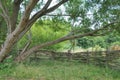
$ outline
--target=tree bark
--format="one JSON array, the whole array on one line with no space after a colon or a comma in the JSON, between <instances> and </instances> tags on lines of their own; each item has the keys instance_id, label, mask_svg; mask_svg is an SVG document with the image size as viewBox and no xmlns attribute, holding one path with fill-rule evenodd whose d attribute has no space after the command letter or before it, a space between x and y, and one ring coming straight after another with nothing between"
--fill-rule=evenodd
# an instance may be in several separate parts
<instances>
[{"instance_id":1,"label":"tree bark","mask_svg":"<svg viewBox=\"0 0 120 80\"><path fill-rule=\"evenodd\" d=\"M18 18L20 8L20 4L24 1L22 0L14 0L13 5L12 14L10 18L11 18L11 31L12 33L15 29L17 24Z\"/></svg>"}]
</instances>

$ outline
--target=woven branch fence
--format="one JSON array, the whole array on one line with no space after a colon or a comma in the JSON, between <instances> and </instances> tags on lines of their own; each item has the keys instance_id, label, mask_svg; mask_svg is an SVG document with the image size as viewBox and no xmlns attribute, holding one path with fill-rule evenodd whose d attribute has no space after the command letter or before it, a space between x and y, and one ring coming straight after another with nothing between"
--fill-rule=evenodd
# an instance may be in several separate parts
<instances>
[{"instance_id":1,"label":"woven branch fence","mask_svg":"<svg viewBox=\"0 0 120 80\"><path fill-rule=\"evenodd\" d=\"M84 63L88 63L88 64L90 63L101 66L111 66L111 67L120 69L120 50L116 50L112 51L108 50L104 51L95 51L79 52L73 53L65 52L61 52L49 51L43 50L39 50L35 52L34 51L34 55L31 55L29 59L30 61L34 60L35 61L39 61L43 59L47 59L58 60L69 60L67 61L77 60Z\"/></svg>"}]
</instances>

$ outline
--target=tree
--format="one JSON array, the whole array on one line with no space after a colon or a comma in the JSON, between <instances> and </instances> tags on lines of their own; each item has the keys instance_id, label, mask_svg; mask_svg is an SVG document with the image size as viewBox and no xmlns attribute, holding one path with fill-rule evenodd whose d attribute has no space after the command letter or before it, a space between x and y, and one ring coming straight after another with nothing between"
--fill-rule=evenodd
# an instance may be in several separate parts
<instances>
[{"instance_id":1,"label":"tree","mask_svg":"<svg viewBox=\"0 0 120 80\"><path fill-rule=\"evenodd\" d=\"M37 4L42 2L43 0L42 1L38 0L10 0L8 1L4 0L0 0L0 17L1 15L4 19L6 23L7 27L7 34L6 41L5 39L2 49L1 47L0 56L0 62L2 62L10 52L14 45L24 36L26 32L30 30L31 26L39 19L41 19L41 17L49 13L54 11L55 10L60 6L65 3L67 2L69 3L65 6L70 9L66 9L68 13L71 13L70 16L73 19L77 21L79 16L78 14L82 14L81 16L83 24L79 26L83 26L82 27L84 33L84 29L83 28L88 31L85 33L81 34L79 30L71 31L72 32L70 33L75 32L75 35L69 34L62 37L58 39L52 41L37 45L27 50L23 51L16 57L15 61L19 62L23 60L28 56L35 51L44 47L56 44L67 40L71 40L76 38L80 38L86 36L92 36L96 34L99 34L102 29L104 31L106 28L107 30L105 31L109 31L111 26L111 25L118 26L118 21L111 20L111 18L107 19L109 20L105 19L108 17L102 15L103 19L100 17L101 15L101 13L99 14L96 13L101 9L101 7L98 7L99 10L93 9L96 10L91 12L95 14L93 17L94 18L92 21L89 17L85 17L88 9L89 10L91 11L91 7L89 6L93 6L94 3L95 4L97 5L101 3L104 4L105 1L97 0L95 3L95 0L89 0L84 3L89 3L91 4L88 4L86 9L82 7L82 1L78 0L58 0L60 1L51 7L50 6L50 5L53 0L47 0L47 2L39 7L36 8L38 8L35 14L32 15L32 13L35 9ZM20 11L22 11L20 7L21 4L25 2L23 1L27 1L27 3L25 9L22 10L24 10L21 18L19 20L19 15ZM94 23L91 25L95 25L96 23L97 22L93 22L97 19L99 19L98 24L99 22L99 27L93 29L89 28L91 27L90 23ZM78 6L78 11L80 12L76 14L77 11L76 10L74 11L75 8L77 8ZM75 6L75 7L70 8L72 6L70 5ZM13 8L9 10L9 7L11 7ZM109 5L108 3L107 8ZM103 6L101 5L102 7L103 10ZM107 15L111 16L110 14ZM92 2L94 2L93 5ZM79 27L80 28L81 30L81 27ZM80 2L81 4L79 4ZM97 18L96 17L97 15ZM98 17L99 15L99 18Z\"/></svg>"}]
</instances>

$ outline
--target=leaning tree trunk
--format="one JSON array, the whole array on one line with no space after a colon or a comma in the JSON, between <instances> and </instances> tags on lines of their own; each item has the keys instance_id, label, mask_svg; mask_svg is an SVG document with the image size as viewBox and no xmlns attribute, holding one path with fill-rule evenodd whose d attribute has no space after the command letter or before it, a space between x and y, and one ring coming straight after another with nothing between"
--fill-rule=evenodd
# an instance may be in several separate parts
<instances>
[{"instance_id":1,"label":"leaning tree trunk","mask_svg":"<svg viewBox=\"0 0 120 80\"><path fill-rule=\"evenodd\" d=\"M20 34L24 31L24 27L25 27L27 23L26 24L26 20L24 17L21 21L21 22L15 30L11 33L7 35L6 41L5 41L3 46L0 52L0 61L1 63L10 52L11 50L17 42L24 34Z\"/></svg>"},{"instance_id":2,"label":"leaning tree trunk","mask_svg":"<svg viewBox=\"0 0 120 80\"><path fill-rule=\"evenodd\" d=\"M0 62L1 62L5 59L8 54L8 52L9 54L11 50L13 45L14 45L15 41L16 42L14 37L10 34L11 35L8 35L5 42L4 41L4 45L1 49L0 54Z\"/></svg>"},{"instance_id":3,"label":"leaning tree trunk","mask_svg":"<svg viewBox=\"0 0 120 80\"><path fill-rule=\"evenodd\" d=\"M15 35L12 33L8 35L5 42L4 41L4 45L1 49L0 54L0 62L2 62L10 52L13 47L14 47L15 43L17 43L18 38L18 34L15 34Z\"/></svg>"}]
</instances>

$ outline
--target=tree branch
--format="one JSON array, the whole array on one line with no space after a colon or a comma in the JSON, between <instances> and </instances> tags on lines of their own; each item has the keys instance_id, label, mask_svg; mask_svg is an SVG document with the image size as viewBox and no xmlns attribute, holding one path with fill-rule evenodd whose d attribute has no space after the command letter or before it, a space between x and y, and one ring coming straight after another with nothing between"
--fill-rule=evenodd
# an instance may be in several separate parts
<instances>
[{"instance_id":1,"label":"tree branch","mask_svg":"<svg viewBox=\"0 0 120 80\"><path fill-rule=\"evenodd\" d=\"M2 1L0 0L0 7L2 11L2 14L1 14L5 21L7 25L8 29L8 33L12 32L11 31L10 26L11 28L11 24L10 17L9 17L7 8L3 5Z\"/></svg>"},{"instance_id":2,"label":"tree branch","mask_svg":"<svg viewBox=\"0 0 120 80\"><path fill-rule=\"evenodd\" d=\"M66 2L70 0L63 0L58 3L52 7L48 9L47 9L49 6L52 0L48 0L48 1L45 5L42 10L39 11L34 15L33 16L30 20L28 24L28 25L32 25L30 24L33 23L40 17L46 14L47 13L49 13L53 11Z\"/></svg>"},{"instance_id":3,"label":"tree branch","mask_svg":"<svg viewBox=\"0 0 120 80\"><path fill-rule=\"evenodd\" d=\"M35 21L40 17L43 15L44 15L44 13L47 9L51 3L52 1L53 0L48 0L44 7L39 11L31 18L30 22L31 24L31 21Z\"/></svg>"},{"instance_id":4,"label":"tree branch","mask_svg":"<svg viewBox=\"0 0 120 80\"><path fill-rule=\"evenodd\" d=\"M15 29L17 22L19 12L20 8L20 4L24 1L22 0L14 0L13 4L13 8L11 18L12 19L11 22L11 31L13 32Z\"/></svg>"},{"instance_id":5,"label":"tree branch","mask_svg":"<svg viewBox=\"0 0 120 80\"><path fill-rule=\"evenodd\" d=\"M4 16L1 12L0 15L0 16L4 18Z\"/></svg>"},{"instance_id":6,"label":"tree branch","mask_svg":"<svg viewBox=\"0 0 120 80\"><path fill-rule=\"evenodd\" d=\"M25 27L24 32L23 30L19 37L20 38L21 38L21 34L22 35L28 31L36 20L41 16L44 15L44 12L49 6L52 1L53 0L48 0L44 7L42 8L43 9L39 11L31 18L26 26L26 29ZM61 1L64 2L69 0L64 0L66 1ZM57 5L57 4L56 3L56 5Z\"/></svg>"},{"instance_id":7,"label":"tree branch","mask_svg":"<svg viewBox=\"0 0 120 80\"><path fill-rule=\"evenodd\" d=\"M32 33L30 29L28 35L28 40L24 47L20 53L21 54L25 52L29 47L31 43L32 39Z\"/></svg>"},{"instance_id":8,"label":"tree branch","mask_svg":"<svg viewBox=\"0 0 120 80\"><path fill-rule=\"evenodd\" d=\"M2 1L0 0L0 7L3 13L6 18L9 18L8 12L7 8L3 5Z\"/></svg>"},{"instance_id":9,"label":"tree branch","mask_svg":"<svg viewBox=\"0 0 120 80\"><path fill-rule=\"evenodd\" d=\"M19 4L23 2L23 0L14 0L14 1L15 4Z\"/></svg>"},{"instance_id":10,"label":"tree branch","mask_svg":"<svg viewBox=\"0 0 120 80\"><path fill-rule=\"evenodd\" d=\"M48 0L44 7L43 7L41 11L46 10L50 5L52 1L53 0Z\"/></svg>"},{"instance_id":11,"label":"tree branch","mask_svg":"<svg viewBox=\"0 0 120 80\"><path fill-rule=\"evenodd\" d=\"M23 32L28 26L27 26L29 19L31 13L35 6L39 0L30 0L29 4L28 4L24 13L19 23L17 28L15 29L13 34L19 34Z\"/></svg>"},{"instance_id":12,"label":"tree branch","mask_svg":"<svg viewBox=\"0 0 120 80\"><path fill-rule=\"evenodd\" d=\"M75 35L69 36L65 36L56 40L44 43L40 45L38 45L28 50L22 54L21 54L15 59L18 63L19 62L23 60L32 53L33 53L37 50L39 50L39 49L44 47L53 45L67 40L71 40L84 37L85 36L91 36L93 34L97 33L99 31L103 30L107 27L116 23L119 23L117 22L113 22L111 23L110 23L106 25L101 28L87 33Z\"/></svg>"},{"instance_id":13,"label":"tree branch","mask_svg":"<svg viewBox=\"0 0 120 80\"><path fill-rule=\"evenodd\" d=\"M46 11L46 13L49 13L53 11L66 2L70 0L62 0L62 1L53 6Z\"/></svg>"},{"instance_id":14,"label":"tree branch","mask_svg":"<svg viewBox=\"0 0 120 80\"><path fill-rule=\"evenodd\" d=\"M39 0L30 0L30 1L27 7L26 8L24 15L26 18L29 18L30 15L35 6Z\"/></svg>"},{"instance_id":15,"label":"tree branch","mask_svg":"<svg viewBox=\"0 0 120 80\"><path fill-rule=\"evenodd\" d=\"M73 15L67 14L46 14L46 16L58 16L56 17L60 16L67 17L65 16L69 17ZM87 15L83 15L85 16L88 15L86 16L92 15L94 14L85 14ZM80 17L81 17L81 15L77 16Z\"/></svg>"}]
</instances>

